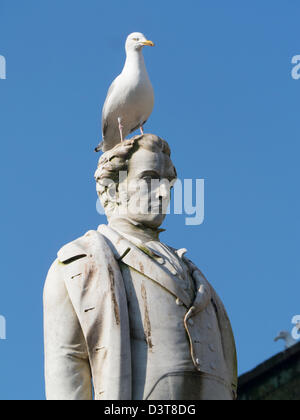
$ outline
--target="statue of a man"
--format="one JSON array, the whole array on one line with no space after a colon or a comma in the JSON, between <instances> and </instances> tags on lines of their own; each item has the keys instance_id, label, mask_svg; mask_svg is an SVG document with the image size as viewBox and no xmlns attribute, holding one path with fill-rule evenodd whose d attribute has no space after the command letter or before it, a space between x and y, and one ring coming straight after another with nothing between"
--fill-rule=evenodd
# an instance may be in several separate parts
<instances>
[{"instance_id":1,"label":"statue of a man","mask_svg":"<svg viewBox=\"0 0 300 420\"><path fill-rule=\"evenodd\" d=\"M159 241L160 228L165 217L170 198L170 187L176 179L176 171L171 160L169 145L157 136L147 134L124 141L101 157L96 174L97 190L109 223L63 247L58 253L58 258L51 267L46 282L44 293L45 348L46 393L48 400L231 400L236 398L237 376L235 344L229 319L220 299L198 268L184 256L186 250L175 250ZM148 188L140 188L142 184Z\"/></svg>"}]
</instances>

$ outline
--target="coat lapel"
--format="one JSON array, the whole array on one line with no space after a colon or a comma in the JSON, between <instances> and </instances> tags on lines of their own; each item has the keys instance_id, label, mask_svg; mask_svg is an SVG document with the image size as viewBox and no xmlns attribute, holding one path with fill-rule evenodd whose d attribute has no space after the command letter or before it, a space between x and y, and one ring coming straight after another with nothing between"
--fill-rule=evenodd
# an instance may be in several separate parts
<instances>
[{"instance_id":1,"label":"coat lapel","mask_svg":"<svg viewBox=\"0 0 300 420\"><path fill-rule=\"evenodd\" d=\"M161 265L132 243L127 240L114 230L105 225L101 225L98 230L108 241L112 249L117 260L121 261L133 269L154 281L167 290L177 298L181 300L188 309L190 306L190 297L180 286L176 277L173 275Z\"/></svg>"}]
</instances>

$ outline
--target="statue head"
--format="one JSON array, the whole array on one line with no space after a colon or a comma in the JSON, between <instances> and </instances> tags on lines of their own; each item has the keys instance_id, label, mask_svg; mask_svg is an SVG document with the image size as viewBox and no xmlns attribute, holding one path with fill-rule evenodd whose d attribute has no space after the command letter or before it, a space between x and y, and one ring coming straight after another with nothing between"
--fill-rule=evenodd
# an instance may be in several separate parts
<instances>
[{"instance_id":1,"label":"statue head","mask_svg":"<svg viewBox=\"0 0 300 420\"><path fill-rule=\"evenodd\" d=\"M155 229L159 227L165 219L171 196L171 190L177 178L176 170L170 158L171 153L167 142L154 135L146 134L126 140L101 156L95 176L97 187L97 192L109 221L115 217L123 217L142 224L147 227Z\"/></svg>"}]
</instances>

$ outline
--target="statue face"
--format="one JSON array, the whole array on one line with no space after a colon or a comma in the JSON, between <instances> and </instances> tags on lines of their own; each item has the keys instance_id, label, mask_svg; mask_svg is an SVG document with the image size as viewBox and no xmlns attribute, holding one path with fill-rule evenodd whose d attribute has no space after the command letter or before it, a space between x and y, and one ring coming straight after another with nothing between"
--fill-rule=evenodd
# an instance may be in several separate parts
<instances>
[{"instance_id":1,"label":"statue face","mask_svg":"<svg viewBox=\"0 0 300 420\"><path fill-rule=\"evenodd\" d=\"M170 158L165 154L161 152L152 152L141 147L138 151L134 153L129 162L127 178L121 181L119 185L119 212L122 217L127 217L150 228L157 228L164 222L170 201L171 189L175 182L175 171Z\"/></svg>"}]
</instances>

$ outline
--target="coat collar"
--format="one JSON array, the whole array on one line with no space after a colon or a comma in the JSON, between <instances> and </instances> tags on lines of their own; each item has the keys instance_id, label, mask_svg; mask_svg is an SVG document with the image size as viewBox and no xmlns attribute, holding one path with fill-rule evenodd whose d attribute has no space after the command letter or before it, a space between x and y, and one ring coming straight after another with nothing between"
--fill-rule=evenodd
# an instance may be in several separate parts
<instances>
[{"instance_id":1,"label":"coat collar","mask_svg":"<svg viewBox=\"0 0 300 420\"><path fill-rule=\"evenodd\" d=\"M126 239L113 229L106 225L100 225L97 231L102 234L108 241L112 249L116 259L123 262L135 270L148 277L173 294L175 297L180 299L188 309L190 306L190 298L188 294L178 283L177 277L173 275L155 260L154 255L151 254L148 248L139 248L131 242Z\"/></svg>"}]
</instances>

